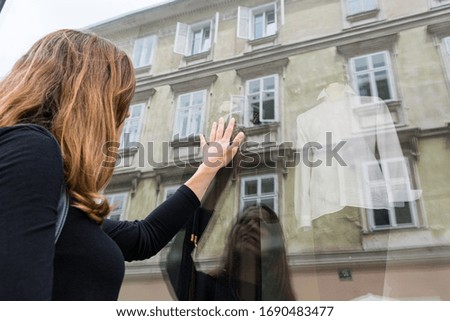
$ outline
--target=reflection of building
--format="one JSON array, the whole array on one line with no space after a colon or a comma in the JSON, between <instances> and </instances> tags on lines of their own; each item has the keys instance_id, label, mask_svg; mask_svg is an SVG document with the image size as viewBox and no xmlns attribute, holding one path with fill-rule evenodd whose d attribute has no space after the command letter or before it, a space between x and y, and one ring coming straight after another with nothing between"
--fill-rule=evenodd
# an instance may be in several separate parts
<instances>
[{"instance_id":1,"label":"reflection of building","mask_svg":"<svg viewBox=\"0 0 450 321\"><path fill-rule=\"evenodd\" d=\"M197 162L196 134L206 132L213 120L233 113L247 133L247 162L234 181L230 183L222 200L214 232L202 246L198 260L207 267L215 264L225 242L226 231L235 214L246 204L267 202L279 213L286 235L294 285L299 299L326 300L346 300L371 294L396 298L450 300L450 291L447 286L450 276L450 191L449 168L450 148L450 1L427 0L397 1L375 0L335 0L331 1L271 0L224 1L186 0L172 2L90 27L93 31L112 40L129 53L136 65L137 87L130 118L126 125L125 148L107 193L120 203L114 214L125 219L138 219L156 206L192 173L192 169L181 164ZM422 198L406 206L384 210L365 210L351 206L314 220L311 229L298 229L294 209L294 169L296 138L296 116L314 107L318 95L324 86L334 82L349 82L358 95L380 96L389 108L411 176L411 188L423 190ZM164 250L159 256L146 261L129 264L121 295L122 299L171 299L159 269L159 261L164 259ZM394 163L384 162L378 166L388 168Z\"/></svg>"}]
</instances>

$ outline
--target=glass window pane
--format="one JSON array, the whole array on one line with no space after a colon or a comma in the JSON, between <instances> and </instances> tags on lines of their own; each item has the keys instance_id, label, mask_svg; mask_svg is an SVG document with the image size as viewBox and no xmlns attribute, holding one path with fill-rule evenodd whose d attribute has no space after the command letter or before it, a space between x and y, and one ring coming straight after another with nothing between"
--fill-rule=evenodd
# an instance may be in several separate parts
<instances>
[{"instance_id":1,"label":"glass window pane","mask_svg":"<svg viewBox=\"0 0 450 321\"><path fill-rule=\"evenodd\" d=\"M193 32L192 39L192 49L191 54L196 54L200 52L201 52L202 42L202 30L198 30L198 31Z\"/></svg>"},{"instance_id":2,"label":"glass window pane","mask_svg":"<svg viewBox=\"0 0 450 321\"><path fill-rule=\"evenodd\" d=\"M139 117L141 115L142 109L142 105L133 105L131 109L131 113L130 117Z\"/></svg>"},{"instance_id":3,"label":"glass window pane","mask_svg":"<svg viewBox=\"0 0 450 321\"><path fill-rule=\"evenodd\" d=\"M274 178L272 177L268 177L270 178L265 178L261 179L261 193L273 193L275 190Z\"/></svg>"},{"instance_id":4,"label":"glass window pane","mask_svg":"<svg viewBox=\"0 0 450 321\"><path fill-rule=\"evenodd\" d=\"M178 128L179 134L181 137L185 137L187 136L188 124L188 119L189 111L185 109L186 110L180 110L179 113L179 126Z\"/></svg>"},{"instance_id":5,"label":"glass window pane","mask_svg":"<svg viewBox=\"0 0 450 321\"><path fill-rule=\"evenodd\" d=\"M367 11L376 9L377 6L376 1L378 0L363 0L364 2L364 11Z\"/></svg>"},{"instance_id":6,"label":"glass window pane","mask_svg":"<svg viewBox=\"0 0 450 321\"><path fill-rule=\"evenodd\" d=\"M274 9L269 9L271 10L266 11L266 20L267 24L275 23L275 14Z\"/></svg>"},{"instance_id":7,"label":"glass window pane","mask_svg":"<svg viewBox=\"0 0 450 321\"><path fill-rule=\"evenodd\" d=\"M245 181L244 186L244 195L256 195L257 193L257 189L258 181L256 180L247 180L249 181Z\"/></svg>"},{"instance_id":8,"label":"glass window pane","mask_svg":"<svg viewBox=\"0 0 450 321\"><path fill-rule=\"evenodd\" d=\"M264 90L274 90L275 88L275 77L267 77L269 78L265 78L263 82L263 86Z\"/></svg>"},{"instance_id":9,"label":"glass window pane","mask_svg":"<svg viewBox=\"0 0 450 321\"><path fill-rule=\"evenodd\" d=\"M389 211L386 209L375 209L374 211L373 209L374 215L374 220L375 226L379 227L386 226L390 226Z\"/></svg>"},{"instance_id":10,"label":"glass window pane","mask_svg":"<svg viewBox=\"0 0 450 321\"><path fill-rule=\"evenodd\" d=\"M260 204L263 204L268 206L273 210L275 211L275 201L273 197L269 198L263 198L260 200Z\"/></svg>"},{"instance_id":11,"label":"glass window pane","mask_svg":"<svg viewBox=\"0 0 450 321\"><path fill-rule=\"evenodd\" d=\"M347 0L348 12L349 15L355 14L362 11L362 4L360 0Z\"/></svg>"},{"instance_id":12,"label":"glass window pane","mask_svg":"<svg viewBox=\"0 0 450 321\"><path fill-rule=\"evenodd\" d=\"M375 72L375 78L378 95L381 99L386 100L391 99L391 96L389 86L387 71L378 71L380 72Z\"/></svg>"},{"instance_id":13,"label":"glass window pane","mask_svg":"<svg viewBox=\"0 0 450 321\"><path fill-rule=\"evenodd\" d=\"M372 58L373 67L376 68L382 67L386 66L386 61L384 52L379 54L373 55Z\"/></svg>"},{"instance_id":14,"label":"glass window pane","mask_svg":"<svg viewBox=\"0 0 450 321\"><path fill-rule=\"evenodd\" d=\"M190 94L184 94L186 95L181 95L179 98L179 106L182 107L189 107L190 105Z\"/></svg>"},{"instance_id":15,"label":"glass window pane","mask_svg":"<svg viewBox=\"0 0 450 321\"><path fill-rule=\"evenodd\" d=\"M372 94L370 84L370 79L368 74L363 74L365 75L359 75L357 76L358 90L358 94L361 96L372 96Z\"/></svg>"},{"instance_id":16,"label":"glass window pane","mask_svg":"<svg viewBox=\"0 0 450 321\"><path fill-rule=\"evenodd\" d=\"M255 200L245 200L243 206L243 210L244 210L249 207L252 206L253 206L257 205L257 201Z\"/></svg>"},{"instance_id":17,"label":"glass window pane","mask_svg":"<svg viewBox=\"0 0 450 321\"><path fill-rule=\"evenodd\" d=\"M204 92L202 91L198 92L195 92L193 95L193 105L202 105L203 103L204 96Z\"/></svg>"},{"instance_id":18,"label":"glass window pane","mask_svg":"<svg viewBox=\"0 0 450 321\"><path fill-rule=\"evenodd\" d=\"M357 72L361 71L368 70L368 61L367 57L360 57L362 58L357 58L353 60L354 64L355 71Z\"/></svg>"},{"instance_id":19,"label":"glass window pane","mask_svg":"<svg viewBox=\"0 0 450 321\"><path fill-rule=\"evenodd\" d=\"M275 120L275 106L273 96L272 94L272 98L268 100L264 100L263 102L262 113L262 120Z\"/></svg>"},{"instance_id":20,"label":"glass window pane","mask_svg":"<svg viewBox=\"0 0 450 321\"><path fill-rule=\"evenodd\" d=\"M275 14L274 10L273 9L271 10L266 12L266 32L265 36L269 36L274 34L276 33Z\"/></svg>"},{"instance_id":21,"label":"glass window pane","mask_svg":"<svg viewBox=\"0 0 450 321\"><path fill-rule=\"evenodd\" d=\"M254 25L253 23L254 29L254 38L256 39L260 38L264 36L263 33L264 23L263 18L263 14L259 14L254 16Z\"/></svg>"},{"instance_id":22,"label":"glass window pane","mask_svg":"<svg viewBox=\"0 0 450 321\"><path fill-rule=\"evenodd\" d=\"M190 133L188 134L192 134L195 135L200 133L201 117L201 112L195 112L192 117L192 121Z\"/></svg>"},{"instance_id":23,"label":"glass window pane","mask_svg":"<svg viewBox=\"0 0 450 321\"><path fill-rule=\"evenodd\" d=\"M250 94L255 93L259 93L260 91L260 81L259 79L257 80L253 80L249 82L249 92Z\"/></svg>"},{"instance_id":24,"label":"glass window pane","mask_svg":"<svg viewBox=\"0 0 450 321\"><path fill-rule=\"evenodd\" d=\"M410 202L406 202L401 205L395 207L395 214L396 220L398 225L405 224L412 224L413 222L411 213L410 208Z\"/></svg>"}]
</instances>

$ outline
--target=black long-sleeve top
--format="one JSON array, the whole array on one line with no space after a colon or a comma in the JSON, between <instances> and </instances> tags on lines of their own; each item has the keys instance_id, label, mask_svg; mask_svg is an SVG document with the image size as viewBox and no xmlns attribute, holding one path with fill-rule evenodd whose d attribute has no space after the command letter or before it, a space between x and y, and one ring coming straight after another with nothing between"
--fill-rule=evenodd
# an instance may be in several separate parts
<instances>
[{"instance_id":1,"label":"black long-sleeve top","mask_svg":"<svg viewBox=\"0 0 450 321\"><path fill-rule=\"evenodd\" d=\"M184 185L167 201L158 207L143 220L131 222L106 220L101 226L89 219L87 215L77 208L70 207L67 218L57 244L54 244L57 207L63 175L62 158L58 144L47 130L35 125L0 127L0 300L117 300L124 273L124 261L141 260L152 256L168 243L180 228L184 226L200 204L195 194Z\"/></svg>"}]
</instances>

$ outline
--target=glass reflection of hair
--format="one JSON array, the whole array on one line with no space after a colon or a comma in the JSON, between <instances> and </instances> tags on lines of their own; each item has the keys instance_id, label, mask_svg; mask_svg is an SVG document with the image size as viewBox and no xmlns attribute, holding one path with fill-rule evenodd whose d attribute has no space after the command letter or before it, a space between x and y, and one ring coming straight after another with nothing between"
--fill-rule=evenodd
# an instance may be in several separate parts
<instances>
[{"instance_id":1,"label":"glass reflection of hair","mask_svg":"<svg viewBox=\"0 0 450 321\"><path fill-rule=\"evenodd\" d=\"M248 207L237 220L230 231L222 268L212 273L212 275L218 276L224 273L230 282L235 282L235 289L238 298L242 300L255 300L255 289L249 289L252 285L261 291L261 300L296 300L290 282L290 275L284 243L283 231L277 214L269 207L265 205Z\"/></svg>"}]
</instances>

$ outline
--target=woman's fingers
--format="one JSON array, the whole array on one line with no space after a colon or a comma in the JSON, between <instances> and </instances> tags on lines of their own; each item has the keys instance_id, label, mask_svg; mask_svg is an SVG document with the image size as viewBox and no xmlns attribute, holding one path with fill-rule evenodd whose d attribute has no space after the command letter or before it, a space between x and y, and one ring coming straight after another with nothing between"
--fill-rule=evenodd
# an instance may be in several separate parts
<instances>
[{"instance_id":1,"label":"woman's fingers","mask_svg":"<svg viewBox=\"0 0 450 321\"><path fill-rule=\"evenodd\" d=\"M210 134L209 142L210 140L210 142L215 141L216 137L217 126L217 122L213 122Z\"/></svg>"},{"instance_id":2,"label":"woman's fingers","mask_svg":"<svg viewBox=\"0 0 450 321\"><path fill-rule=\"evenodd\" d=\"M223 117L220 117L217 127L215 138L216 141L221 140L223 138L224 132L224 121Z\"/></svg>"},{"instance_id":3,"label":"woman's fingers","mask_svg":"<svg viewBox=\"0 0 450 321\"><path fill-rule=\"evenodd\" d=\"M229 123L227 127L223 136L223 138L230 142L231 137L234 129L235 123L235 119L233 118L231 118Z\"/></svg>"}]
</instances>

